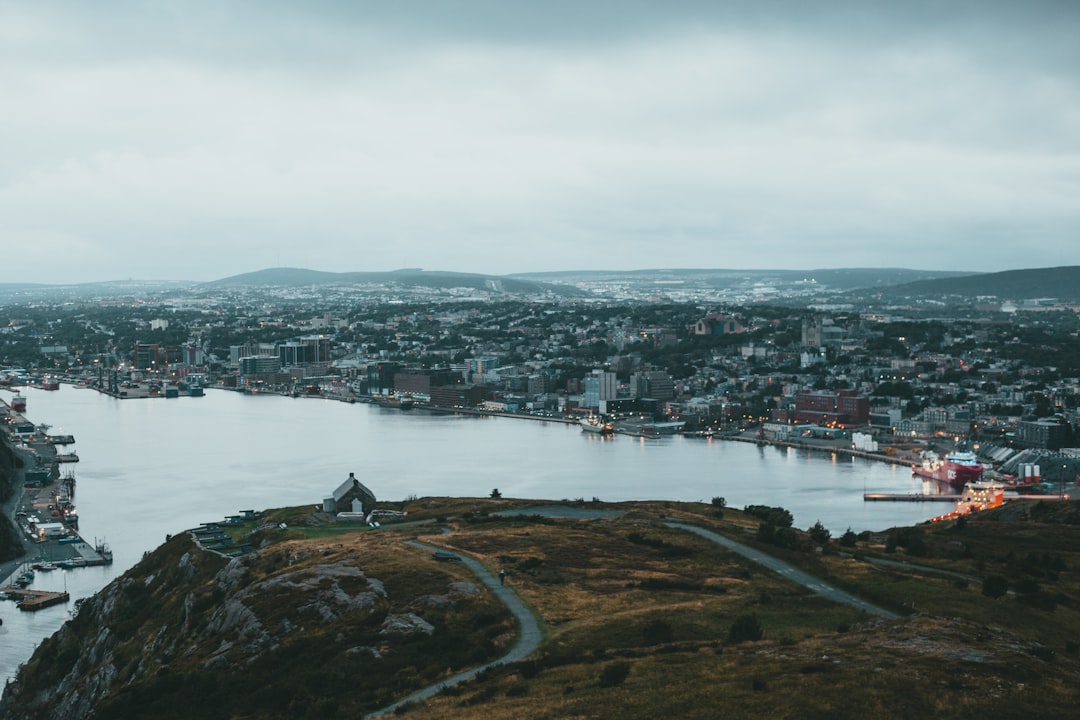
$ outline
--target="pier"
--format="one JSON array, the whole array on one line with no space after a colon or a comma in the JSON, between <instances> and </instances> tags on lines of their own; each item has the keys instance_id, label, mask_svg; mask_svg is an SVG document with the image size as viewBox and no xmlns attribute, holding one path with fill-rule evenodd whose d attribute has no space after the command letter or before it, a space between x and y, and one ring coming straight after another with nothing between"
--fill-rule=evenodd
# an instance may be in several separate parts
<instances>
[{"instance_id":1,"label":"pier","mask_svg":"<svg viewBox=\"0 0 1080 720\"><path fill-rule=\"evenodd\" d=\"M879 493L864 493L863 497L864 501L888 501L911 502L950 502L954 503L960 500L961 495L957 494L933 494L911 493L901 494Z\"/></svg>"},{"instance_id":2,"label":"pier","mask_svg":"<svg viewBox=\"0 0 1080 720\"><path fill-rule=\"evenodd\" d=\"M23 611L35 611L70 601L70 594L66 591L57 592L22 589L8 587L3 589L9 599L16 600L18 608Z\"/></svg>"}]
</instances>

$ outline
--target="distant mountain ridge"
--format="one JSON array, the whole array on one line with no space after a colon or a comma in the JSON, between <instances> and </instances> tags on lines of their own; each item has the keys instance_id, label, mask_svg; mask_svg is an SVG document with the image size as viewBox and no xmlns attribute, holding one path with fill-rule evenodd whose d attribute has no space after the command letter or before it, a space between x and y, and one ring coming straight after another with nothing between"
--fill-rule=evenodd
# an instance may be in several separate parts
<instances>
[{"instance_id":1,"label":"distant mountain ridge","mask_svg":"<svg viewBox=\"0 0 1080 720\"><path fill-rule=\"evenodd\" d=\"M670 268L665 269L556 271L529 273L514 273L510 277L552 282L596 282L626 280L663 282L681 280L694 285L720 288L731 287L747 282L815 283L825 288L838 291L895 285L918 281L951 278L971 274L958 271L919 270L903 268L823 268L803 270L771 269Z\"/></svg>"},{"instance_id":2,"label":"distant mountain ridge","mask_svg":"<svg viewBox=\"0 0 1080 720\"><path fill-rule=\"evenodd\" d=\"M202 284L201 287L258 286L295 286L394 283L413 287L462 288L521 294L539 294L548 293L565 296L575 296L585 294L572 287L513 277L439 271L429 271L411 268L385 272L330 272L296 268L271 268L233 276Z\"/></svg>"},{"instance_id":3,"label":"distant mountain ridge","mask_svg":"<svg viewBox=\"0 0 1080 720\"><path fill-rule=\"evenodd\" d=\"M881 294L890 298L923 297L962 297L972 300L980 298L1006 300L1056 299L1061 302L1080 302L1080 266L1061 266L1048 268L1022 269L954 277L945 279L928 279L895 285L882 289Z\"/></svg>"},{"instance_id":4,"label":"distant mountain ridge","mask_svg":"<svg viewBox=\"0 0 1080 720\"><path fill-rule=\"evenodd\" d=\"M0 283L0 302L18 301L58 294L71 298L152 293L158 290L278 287L304 287L387 284L410 288L464 288L509 295L551 295L563 297L598 297L583 287L594 284L603 290L603 283L626 283L648 293L653 284L660 295L673 293L680 289L704 291L744 290L761 287L773 287L803 298L818 293L828 297L900 302L916 299L974 302L979 300L1022 301L1049 298L1065 303L1080 303L1080 266L1061 266L986 273L890 268L826 268L807 270L672 268L625 270L572 270L492 275L408 268L383 272L330 272L299 268L270 268L205 282L145 281L134 280L71 284Z\"/></svg>"}]
</instances>

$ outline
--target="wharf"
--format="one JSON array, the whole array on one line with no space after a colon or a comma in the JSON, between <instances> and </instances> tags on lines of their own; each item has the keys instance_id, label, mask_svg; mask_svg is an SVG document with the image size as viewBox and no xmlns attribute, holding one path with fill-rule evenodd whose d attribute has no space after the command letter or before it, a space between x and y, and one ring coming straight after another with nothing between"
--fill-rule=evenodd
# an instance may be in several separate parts
<instances>
[{"instance_id":1,"label":"wharf","mask_svg":"<svg viewBox=\"0 0 1080 720\"><path fill-rule=\"evenodd\" d=\"M949 502L956 503L961 499L961 495L957 494L929 494L915 493L901 494L879 493L864 493L863 497L864 501L890 501L913 502Z\"/></svg>"},{"instance_id":2,"label":"wharf","mask_svg":"<svg viewBox=\"0 0 1080 720\"><path fill-rule=\"evenodd\" d=\"M931 502L935 501L956 503L961 500L962 496L957 494L923 494L919 493L905 494L871 493L864 493L863 497L865 501ZM1070 498L1066 495L1027 495L1005 494L1002 500L1006 502L1018 500L1030 500L1034 501L1053 500L1066 500Z\"/></svg>"},{"instance_id":3,"label":"wharf","mask_svg":"<svg viewBox=\"0 0 1080 720\"><path fill-rule=\"evenodd\" d=\"M70 596L67 591L56 592L48 591L31 590L8 587L3 589L9 599L16 600L18 609L25 611L35 611L58 604L69 602Z\"/></svg>"}]
</instances>

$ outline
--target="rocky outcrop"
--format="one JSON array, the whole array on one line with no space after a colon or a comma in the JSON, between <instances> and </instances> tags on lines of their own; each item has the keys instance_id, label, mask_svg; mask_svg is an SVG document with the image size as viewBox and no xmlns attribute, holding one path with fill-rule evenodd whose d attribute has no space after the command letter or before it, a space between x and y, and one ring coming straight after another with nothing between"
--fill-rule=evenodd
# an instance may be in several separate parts
<instances>
[{"instance_id":1,"label":"rocky outcrop","mask_svg":"<svg viewBox=\"0 0 1080 720\"><path fill-rule=\"evenodd\" d=\"M383 636L396 635L409 635L420 634L431 635L434 631L434 627L416 614L410 613L388 615L379 630L379 634Z\"/></svg>"},{"instance_id":2,"label":"rocky outcrop","mask_svg":"<svg viewBox=\"0 0 1080 720\"><path fill-rule=\"evenodd\" d=\"M179 534L93 597L82 602L75 617L41 647L0 700L0 716L7 720L47 720L141 716L201 717L197 703L231 708L221 716L249 715L249 705L264 702L290 717L286 709L275 705L270 688L289 687L292 695L303 695L328 675L354 687L356 672L366 678L359 693L349 691L356 708L375 707L395 683L412 686L415 676L433 680L449 666L481 660L496 649L489 638L478 636L470 611L492 617L485 594L476 584L458 581L434 562L418 583L393 551L380 567L394 567L399 574L393 584L371 576L357 564L358 554L319 552L316 543L291 542L285 547L268 541L261 550L234 559L201 549L190 536ZM392 597L387 587L409 587L401 597ZM190 706L168 699L178 692ZM191 688L200 688L197 701Z\"/></svg>"}]
</instances>

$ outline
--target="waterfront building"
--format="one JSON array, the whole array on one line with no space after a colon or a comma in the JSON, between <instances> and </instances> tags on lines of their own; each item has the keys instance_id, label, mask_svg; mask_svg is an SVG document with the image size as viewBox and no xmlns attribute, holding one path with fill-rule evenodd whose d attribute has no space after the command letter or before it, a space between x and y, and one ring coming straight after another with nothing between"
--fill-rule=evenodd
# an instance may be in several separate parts
<instances>
[{"instance_id":1,"label":"waterfront building","mask_svg":"<svg viewBox=\"0 0 1080 720\"><path fill-rule=\"evenodd\" d=\"M388 395L394 390L394 376L400 371L401 367L398 363L386 362L382 362L367 366L368 385L368 392L372 395Z\"/></svg>"},{"instance_id":2,"label":"waterfront building","mask_svg":"<svg viewBox=\"0 0 1080 720\"><path fill-rule=\"evenodd\" d=\"M869 398L859 395L853 391L847 390L832 392L805 390L797 394L795 400L795 423L810 423L830 426L839 425L846 426L865 425L869 422L870 410Z\"/></svg>"},{"instance_id":3,"label":"waterfront building","mask_svg":"<svg viewBox=\"0 0 1080 720\"><path fill-rule=\"evenodd\" d=\"M282 368L280 359L276 357L260 356L252 356L248 357L240 358L240 371L243 376L266 375L280 373Z\"/></svg>"},{"instance_id":4,"label":"waterfront building","mask_svg":"<svg viewBox=\"0 0 1080 720\"><path fill-rule=\"evenodd\" d=\"M292 340L283 344L278 347L278 353L283 367L300 366L330 362L330 340L328 336L317 335L303 337L297 340Z\"/></svg>"},{"instance_id":5,"label":"waterfront building","mask_svg":"<svg viewBox=\"0 0 1080 720\"><path fill-rule=\"evenodd\" d=\"M419 395L430 395L434 387L461 384L461 376L450 370L416 370L408 369L396 371L393 381L393 386L396 393L409 393Z\"/></svg>"},{"instance_id":6,"label":"waterfront building","mask_svg":"<svg viewBox=\"0 0 1080 720\"><path fill-rule=\"evenodd\" d=\"M467 408L476 407L489 397L488 389L484 385L464 384L453 384L442 386L432 386L430 392L430 400L432 404L442 407L463 407Z\"/></svg>"},{"instance_id":7,"label":"waterfront building","mask_svg":"<svg viewBox=\"0 0 1080 720\"><path fill-rule=\"evenodd\" d=\"M606 404L608 400L613 400L617 398L617 375L613 372L597 369L583 379L584 396L583 403L586 408L595 409L602 413L607 412Z\"/></svg>"},{"instance_id":8,"label":"waterfront building","mask_svg":"<svg viewBox=\"0 0 1080 720\"><path fill-rule=\"evenodd\" d=\"M239 368L241 358L256 356L278 356L277 344L271 343L246 343L241 345L232 345L229 349L230 358L229 362L229 366L235 368Z\"/></svg>"},{"instance_id":9,"label":"waterfront building","mask_svg":"<svg viewBox=\"0 0 1080 720\"><path fill-rule=\"evenodd\" d=\"M1057 418L1044 418L1032 421L1022 420L1018 423L1016 433L1016 443L1022 447L1050 449L1055 450L1060 448L1066 443L1068 435L1068 427Z\"/></svg>"},{"instance_id":10,"label":"waterfront building","mask_svg":"<svg viewBox=\"0 0 1080 720\"><path fill-rule=\"evenodd\" d=\"M157 344L151 344L136 342L133 351L134 370L151 374L155 373L165 365L164 359L161 350Z\"/></svg>"},{"instance_id":11,"label":"waterfront building","mask_svg":"<svg viewBox=\"0 0 1080 720\"><path fill-rule=\"evenodd\" d=\"M634 373L631 377L630 386L635 397L650 398L662 401L675 399L675 382L669 373L656 370L650 370Z\"/></svg>"}]
</instances>

